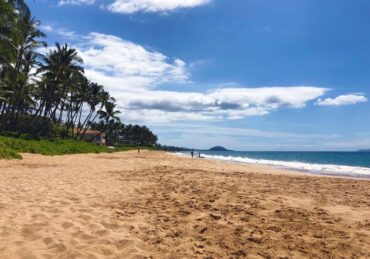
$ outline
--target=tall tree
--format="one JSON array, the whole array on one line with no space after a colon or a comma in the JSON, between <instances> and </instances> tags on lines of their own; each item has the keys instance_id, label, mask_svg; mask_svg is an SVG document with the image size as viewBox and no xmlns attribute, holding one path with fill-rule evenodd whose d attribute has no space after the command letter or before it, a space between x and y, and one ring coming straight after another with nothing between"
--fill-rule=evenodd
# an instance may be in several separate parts
<instances>
[{"instance_id":1,"label":"tall tree","mask_svg":"<svg viewBox=\"0 0 370 259\"><path fill-rule=\"evenodd\" d=\"M53 127L59 127L58 131L68 135L72 132L72 136L82 139L88 128L97 128L101 131L106 132L114 144L131 143L140 144L157 142L156 136L148 128L139 126L125 125L120 122L116 101L101 85L89 81L84 74L83 61L76 50L66 44L62 45L58 44L45 55L39 54L39 49L47 46L43 39L45 35L39 28L41 23L32 16L31 12L23 0L0 0L0 130L11 130L20 133L30 133L38 135L45 135L49 132L54 132ZM97 118L101 119L99 123L95 123Z\"/></svg>"},{"instance_id":2,"label":"tall tree","mask_svg":"<svg viewBox=\"0 0 370 259\"><path fill-rule=\"evenodd\" d=\"M2 114L6 110L11 112L11 116L15 116L15 119L9 121L7 127L13 127L19 114L21 114L34 103L31 96L32 88L30 84L32 71L38 64L37 60L41 55L35 50L42 46L46 46L46 43L40 39L46 36L38 29L40 22L33 18L30 11L23 1L1 1L0 7L6 13L1 19L6 19L5 23L1 23L0 41L1 49L0 57L1 77L1 87L0 92L8 93L5 103L1 103L2 109Z\"/></svg>"},{"instance_id":3,"label":"tall tree","mask_svg":"<svg viewBox=\"0 0 370 259\"><path fill-rule=\"evenodd\" d=\"M56 111L60 106L63 106L66 100L68 91L76 77L76 74L82 75L84 70L82 66L83 60L79 56L76 50L72 48L69 48L67 44L62 46L58 43L56 43L56 49L50 50L43 60L43 64L38 72L42 72L50 85L46 97L44 111L43 113L45 118L48 117L55 120Z\"/></svg>"},{"instance_id":4,"label":"tall tree","mask_svg":"<svg viewBox=\"0 0 370 259\"><path fill-rule=\"evenodd\" d=\"M118 121L120 120L118 116L121 112L117 110L116 109L116 104L113 102L106 102L105 105L105 109L99 112L100 118L101 119L105 120L106 124L107 123L112 119L114 121Z\"/></svg>"}]
</instances>

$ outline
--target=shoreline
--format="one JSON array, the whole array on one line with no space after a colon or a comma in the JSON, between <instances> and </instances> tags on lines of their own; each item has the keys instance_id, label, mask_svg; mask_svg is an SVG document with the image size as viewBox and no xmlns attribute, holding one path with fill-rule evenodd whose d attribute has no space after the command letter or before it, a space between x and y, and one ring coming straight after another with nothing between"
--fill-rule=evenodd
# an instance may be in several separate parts
<instances>
[{"instance_id":1,"label":"shoreline","mask_svg":"<svg viewBox=\"0 0 370 259\"><path fill-rule=\"evenodd\" d=\"M370 182L359 179L339 178L297 173L271 168L267 166L230 163L205 159L193 159L156 151L142 151L139 157L136 151L107 154L84 154L49 157L24 153L24 160L0 160L0 258L70 258L77 257L88 258L226 258L276 258L280 257L303 258L366 258L370 253L370 211L369 206Z\"/></svg>"},{"instance_id":2,"label":"shoreline","mask_svg":"<svg viewBox=\"0 0 370 259\"><path fill-rule=\"evenodd\" d=\"M370 175L364 174L358 174L354 175L349 173L345 173L341 174L336 172L328 171L329 172L322 171L318 171L306 169L297 169L292 167L280 165L275 165L254 162L247 162L234 160L230 159L231 160L225 159L219 159L211 155L206 155L209 157L201 157L200 159L205 159L212 161L219 161L227 163L234 163L244 165L266 166L277 170L288 171L297 174L302 174L312 176L319 176L336 177L349 179L370 180ZM187 155L183 153L175 152L168 152L180 156L191 158ZM336 165L326 165L329 166L343 166L341 165ZM199 157L194 157L194 159L199 159ZM325 164L319 164L323 166L327 164ZM361 166L357 168L363 169ZM366 169L370 170L370 168L366 168ZM286 162L285 160L281 162ZM308 163L304 163L308 165ZM229 157L232 158L234 157Z\"/></svg>"}]
</instances>

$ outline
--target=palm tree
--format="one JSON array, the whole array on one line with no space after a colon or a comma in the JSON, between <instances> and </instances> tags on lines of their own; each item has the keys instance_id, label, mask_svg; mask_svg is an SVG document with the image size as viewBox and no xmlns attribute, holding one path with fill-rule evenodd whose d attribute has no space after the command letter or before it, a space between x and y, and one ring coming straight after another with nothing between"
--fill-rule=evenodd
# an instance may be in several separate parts
<instances>
[{"instance_id":1,"label":"palm tree","mask_svg":"<svg viewBox=\"0 0 370 259\"><path fill-rule=\"evenodd\" d=\"M158 139L156 135L151 132L146 126L132 125L126 125L119 121L110 120L108 123L104 120L102 120L97 123L95 123L90 127L101 132L105 132L106 138L107 143L111 145L133 144L138 145L145 145L147 146L156 144Z\"/></svg>"},{"instance_id":2,"label":"palm tree","mask_svg":"<svg viewBox=\"0 0 370 259\"><path fill-rule=\"evenodd\" d=\"M16 48L12 41L12 35L14 35L15 27L14 25L16 21L17 15L16 10L12 4L8 1L0 0L0 58L0 66L10 65L15 58L15 52Z\"/></svg>"},{"instance_id":3,"label":"palm tree","mask_svg":"<svg viewBox=\"0 0 370 259\"><path fill-rule=\"evenodd\" d=\"M107 123L112 119L114 121L119 121L120 119L117 115L121 113L120 111L116 110L116 104L112 102L106 102L104 108L106 109L99 112L100 118L101 119L105 120L106 124Z\"/></svg>"},{"instance_id":4,"label":"palm tree","mask_svg":"<svg viewBox=\"0 0 370 259\"><path fill-rule=\"evenodd\" d=\"M70 128L74 128L77 123L80 128L82 115L84 104L89 100L90 82L84 75L79 77L75 78L70 90L68 101L66 109L67 110L66 121L65 123L67 127L65 132L68 133ZM59 121L57 122L61 123L61 115L64 110L61 110ZM74 135L75 131L72 131L72 135Z\"/></svg>"},{"instance_id":5,"label":"palm tree","mask_svg":"<svg viewBox=\"0 0 370 259\"><path fill-rule=\"evenodd\" d=\"M0 102L6 102L8 99L7 95L8 96L12 93L11 91L7 91L0 88ZM1 107L2 103L0 103L0 109L3 108Z\"/></svg>"},{"instance_id":6,"label":"palm tree","mask_svg":"<svg viewBox=\"0 0 370 259\"><path fill-rule=\"evenodd\" d=\"M31 69L38 66L37 61L41 55L34 50L42 46L46 46L45 42L38 39L46 36L38 29L40 22L31 16L31 13L23 1L0 1L0 9L5 12L5 18L2 15L0 20L5 19L0 25L0 40L1 54L0 52L1 85L0 92L13 93L7 97L5 103L3 97L2 110L2 115L5 111L5 107L7 112L11 111L10 116L13 117L8 126L13 128L16 123L16 118L31 106L34 104L32 97L33 86L30 83Z\"/></svg>"},{"instance_id":7,"label":"palm tree","mask_svg":"<svg viewBox=\"0 0 370 259\"><path fill-rule=\"evenodd\" d=\"M8 76L8 69L15 60L16 52L16 48L12 41L12 37L14 34L15 28L15 24L17 16L16 10L12 4L8 1L0 0L0 63L0 102L1 114L4 114L5 110L7 107L7 103L9 99L9 93L11 93L9 88L9 84L7 84ZM0 121L0 127L2 124L2 118Z\"/></svg>"},{"instance_id":8,"label":"palm tree","mask_svg":"<svg viewBox=\"0 0 370 259\"><path fill-rule=\"evenodd\" d=\"M63 108L63 106L67 97L66 95L68 91L70 86L76 78L76 74L82 75L83 71L84 71L81 65L83 61L78 55L77 51L75 49L69 48L67 44L62 46L58 43L56 43L56 49L50 51L43 59L43 64L39 70L39 72L44 73L44 75L50 83L49 91L47 95L46 105L44 111L44 117L48 117L51 119L55 119L56 112L61 104Z\"/></svg>"},{"instance_id":9,"label":"palm tree","mask_svg":"<svg viewBox=\"0 0 370 259\"><path fill-rule=\"evenodd\" d=\"M7 2L9 3L16 8L18 12L22 13L23 12L27 12L29 11L29 7L27 5L24 0L8 0Z\"/></svg>"},{"instance_id":10,"label":"palm tree","mask_svg":"<svg viewBox=\"0 0 370 259\"><path fill-rule=\"evenodd\" d=\"M124 125L117 116L121 113L116 109L116 100L105 90L103 86L89 81L84 74L83 61L75 49L56 43L56 47L48 52L46 57L37 52L40 47L46 47L46 43L41 39L46 36L39 29L40 23L32 15L24 0L0 0L0 130L10 130L22 133L45 134L49 132L54 123L65 128L65 134L69 133L70 128L78 128L76 137L82 139L88 128L96 128L103 132L107 132L109 139L112 143L155 143L158 139L148 128L136 125ZM94 122L99 116L100 120L97 124ZM88 111L88 115L84 116L84 111Z\"/></svg>"},{"instance_id":11,"label":"palm tree","mask_svg":"<svg viewBox=\"0 0 370 259\"><path fill-rule=\"evenodd\" d=\"M19 18L16 25L17 27L17 36L13 41L18 48L15 66L15 71L18 72L22 69L22 66L27 64L25 59L31 57L35 60L43 56L34 50L36 50L41 47L47 47L46 41L38 40L47 36L44 33L38 29L41 23L32 16L29 10L23 13Z\"/></svg>"},{"instance_id":12,"label":"palm tree","mask_svg":"<svg viewBox=\"0 0 370 259\"><path fill-rule=\"evenodd\" d=\"M105 122L105 127L103 131L101 132L105 132L107 130L110 123L114 123L114 121L120 121L120 119L118 116L121 112L117 110L116 109L116 104L113 102L106 102L104 106L104 110L99 111L99 118L104 120Z\"/></svg>"},{"instance_id":13,"label":"palm tree","mask_svg":"<svg viewBox=\"0 0 370 259\"><path fill-rule=\"evenodd\" d=\"M96 119L100 114L108 102L113 102L113 104L116 100L112 97L111 97L109 93L102 88L102 91L99 93L98 100L100 102L100 106L99 110L98 110L93 118L89 123L90 126Z\"/></svg>"},{"instance_id":14,"label":"palm tree","mask_svg":"<svg viewBox=\"0 0 370 259\"><path fill-rule=\"evenodd\" d=\"M89 92L89 86L90 82L85 76L81 76L78 80L77 77L74 83L70 92L69 103L69 107L68 112L67 119L66 123L75 125L77 120L78 120L78 124L80 124L83 108L84 103L88 100Z\"/></svg>"},{"instance_id":15,"label":"palm tree","mask_svg":"<svg viewBox=\"0 0 370 259\"><path fill-rule=\"evenodd\" d=\"M80 139L82 139L86 132L88 128L91 124L95 118L91 121L91 118L96 110L96 109L99 104L99 103L103 103L103 99L102 98L104 90L104 87L96 83L89 82L89 88L87 100L87 104L88 104L90 108L89 112L81 126L77 131L77 136L80 136Z\"/></svg>"},{"instance_id":16,"label":"palm tree","mask_svg":"<svg viewBox=\"0 0 370 259\"><path fill-rule=\"evenodd\" d=\"M19 22L23 16L27 16L30 12L28 7L23 0L10 0L6 1L4 0L0 0L0 51L0 65L10 65L16 58L18 46L17 47L16 40L21 38L19 27Z\"/></svg>"}]
</instances>

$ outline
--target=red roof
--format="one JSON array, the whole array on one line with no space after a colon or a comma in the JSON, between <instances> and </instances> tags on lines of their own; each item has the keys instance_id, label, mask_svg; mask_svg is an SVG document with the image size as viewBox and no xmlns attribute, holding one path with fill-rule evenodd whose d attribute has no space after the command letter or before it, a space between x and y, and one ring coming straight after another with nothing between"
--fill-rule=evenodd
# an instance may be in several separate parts
<instances>
[{"instance_id":1,"label":"red roof","mask_svg":"<svg viewBox=\"0 0 370 259\"><path fill-rule=\"evenodd\" d=\"M95 130L87 129L85 133L85 135L95 135L104 134L104 132L99 131ZM84 129L74 128L73 131L73 133L76 133L80 131L81 130L80 134L81 133L85 132L84 131Z\"/></svg>"}]
</instances>

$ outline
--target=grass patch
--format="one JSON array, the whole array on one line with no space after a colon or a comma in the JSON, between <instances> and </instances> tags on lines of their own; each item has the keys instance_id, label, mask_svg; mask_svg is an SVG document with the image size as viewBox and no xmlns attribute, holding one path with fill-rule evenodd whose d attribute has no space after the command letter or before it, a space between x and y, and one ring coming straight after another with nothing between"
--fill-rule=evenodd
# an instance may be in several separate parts
<instances>
[{"instance_id":1,"label":"grass patch","mask_svg":"<svg viewBox=\"0 0 370 259\"><path fill-rule=\"evenodd\" d=\"M59 155L73 154L96 153L109 153L123 151L133 150L138 147L132 146L123 146L117 147L113 149L106 147L97 145L92 143L70 139L46 140L28 140L19 138L9 137L0 136L0 159L20 159L23 157L18 153L29 153L46 155L50 156Z\"/></svg>"},{"instance_id":2,"label":"grass patch","mask_svg":"<svg viewBox=\"0 0 370 259\"><path fill-rule=\"evenodd\" d=\"M22 156L18 153L15 151L8 148L0 147L0 159L22 159Z\"/></svg>"}]
</instances>

